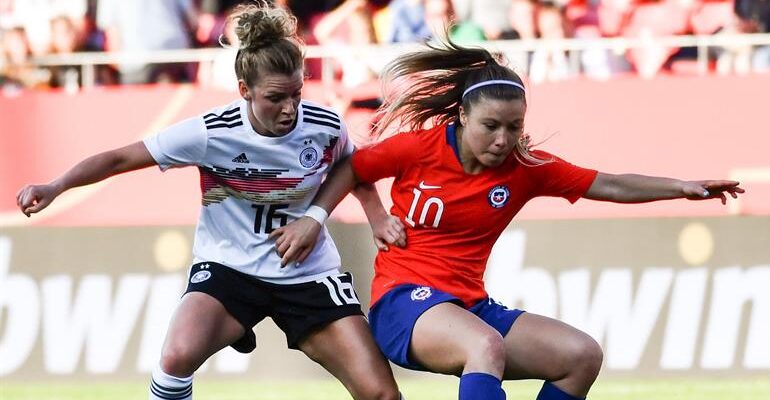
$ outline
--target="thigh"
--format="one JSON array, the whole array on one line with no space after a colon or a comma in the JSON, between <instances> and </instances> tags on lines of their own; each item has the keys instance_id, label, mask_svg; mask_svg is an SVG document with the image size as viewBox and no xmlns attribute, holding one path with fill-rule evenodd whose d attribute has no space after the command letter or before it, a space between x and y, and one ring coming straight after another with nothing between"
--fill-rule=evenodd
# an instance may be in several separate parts
<instances>
[{"instance_id":1,"label":"thigh","mask_svg":"<svg viewBox=\"0 0 770 400\"><path fill-rule=\"evenodd\" d=\"M352 276L348 273L344 273L323 278L316 281L297 284L283 285L269 284L271 295L271 310L270 315L276 324L286 335L288 348L299 349L298 344L309 335L325 327L332 322L354 315L363 316L359 301L353 288Z\"/></svg>"},{"instance_id":2,"label":"thigh","mask_svg":"<svg viewBox=\"0 0 770 400\"><path fill-rule=\"evenodd\" d=\"M436 305L424 312L417 320L414 327L410 345L410 358L417 363L431 371L445 374L460 375L463 371L469 356L474 354L488 341L500 338L500 334L485 322L467 310L451 302L445 302Z\"/></svg>"},{"instance_id":3,"label":"thigh","mask_svg":"<svg viewBox=\"0 0 770 400\"><path fill-rule=\"evenodd\" d=\"M556 381L562 379L569 373L576 355L580 355L584 350L598 345L589 335L561 321L531 313L523 313L517 319L504 339L506 350L506 362L504 379L542 379L550 381Z\"/></svg>"},{"instance_id":4,"label":"thigh","mask_svg":"<svg viewBox=\"0 0 770 400\"><path fill-rule=\"evenodd\" d=\"M270 309L271 296L270 291L262 282L251 276L240 272L221 264L213 262L201 262L192 266L189 273L190 276L186 294L198 293L207 295L217 301L225 309L225 314L235 319L243 328L243 335L238 339L229 343L234 349L242 353L250 353L256 346L256 340L252 328L259 322L266 317ZM213 302L212 307L217 304Z\"/></svg>"},{"instance_id":5,"label":"thigh","mask_svg":"<svg viewBox=\"0 0 770 400\"><path fill-rule=\"evenodd\" d=\"M365 318L361 315L352 315L334 321L323 327L312 332L299 341L298 348L313 360L317 362L343 383L356 398L363 397L369 397L361 394L376 392L389 392L397 393L396 384L390 367L374 341Z\"/></svg>"},{"instance_id":6,"label":"thigh","mask_svg":"<svg viewBox=\"0 0 770 400\"><path fill-rule=\"evenodd\" d=\"M190 369L194 371L209 357L218 351L234 342L244 335L245 329L235 318L228 313L223 305L213 297L205 293L197 292L191 292L184 295L171 321L162 350L163 356L173 356L187 361Z\"/></svg>"}]
</instances>

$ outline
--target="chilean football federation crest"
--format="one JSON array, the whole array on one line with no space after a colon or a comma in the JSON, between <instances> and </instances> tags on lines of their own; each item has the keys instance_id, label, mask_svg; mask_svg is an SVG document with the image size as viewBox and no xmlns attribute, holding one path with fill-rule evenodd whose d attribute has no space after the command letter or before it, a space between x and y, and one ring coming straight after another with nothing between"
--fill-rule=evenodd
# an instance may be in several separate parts
<instances>
[{"instance_id":1,"label":"chilean football federation crest","mask_svg":"<svg viewBox=\"0 0 770 400\"><path fill-rule=\"evenodd\" d=\"M432 288L423 286L424 287L418 287L414 289L411 293L411 300L416 301L422 301L428 298L432 295L431 289Z\"/></svg>"},{"instance_id":2,"label":"chilean football federation crest","mask_svg":"<svg viewBox=\"0 0 770 400\"><path fill-rule=\"evenodd\" d=\"M503 185L497 185L490 190L488 194L488 201L491 206L495 208L500 208L506 205L510 197L510 192L507 186Z\"/></svg>"}]
</instances>

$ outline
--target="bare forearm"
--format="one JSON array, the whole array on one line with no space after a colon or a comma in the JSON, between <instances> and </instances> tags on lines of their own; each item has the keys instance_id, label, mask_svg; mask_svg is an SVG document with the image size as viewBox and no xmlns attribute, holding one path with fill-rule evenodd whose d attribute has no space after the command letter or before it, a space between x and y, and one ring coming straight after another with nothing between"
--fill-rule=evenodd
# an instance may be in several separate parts
<instances>
[{"instance_id":1,"label":"bare forearm","mask_svg":"<svg viewBox=\"0 0 770 400\"><path fill-rule=\"evenodd\" d=\"M623 203L640 203L661 200L684 198L691 200L720 199L724 205L727 201L727 197L737 198L739 194L744 193L744 189L739 187L740 183L732 180L712 180L686 181L662 177L654 177L632 174L613 175L599 172L588 190L583 197L595 200Z\"/></svg>"},{"instance_id":2,"label":"bare forearm","mask_svg":"<svg viewBox=\"0 0 770 400\"><path fill-rule=\"evenodd\" d=\"M683 188L684 182L677 179L630 174L611 175L607 174L600 174L592 186L586 194L585 198L622 203L640 203L661 200L681 198L686 197Z\"/></svg>"},{"instance_id":3,"label":"bare forearm","mask_svg":"<svg viewBox=\"0 0 770 400\"><path fill-rule=\"evenodd\" d=\"M107 155L107 153L102 153L90 157L82 161L69 170L64 174L50 183L55 186L60 193L69 189L98 182L103 180L118 173L116 166L115 159Z\"/></svg>"},{"instance_id":4,"label":"bare forearm","mask_svg":"<svg viewBox=\"0 0 770 400\"><path fill-rule=\"evenodd\" d=\"M82 186L98 182L118 174L151 166L155 164L154 160L146 149L143 143L138 142L131 145L121 148L97 154L87 158L76 165L60 177L50 183L60 193L71 188Z\"/></svg>"},{"instance_id":5,"label":"bare forearm","mask_svg":"<svg viewBox=\"0 0 770 400\"><path fill-rule=\"evenodd\" d=\"M313 204L324 208L327 212L331 212L339 203L358 183L350 163L350 158L342 161L336 166L332 170L327 177L319 192L314 199Z\"/></svg>"},{"instance_id":6,"label":"bare forearm","mask_svg":"<svg viewBox=\"0 0 770 400\"><path fill-rule=\"evenodd\" d=\"M375 186L373 184L363 183L359 183L352 191L353 195L358 199L370 223L373 221L374 217L385 215L386 213L381 200Z\"/></svg>"},{"instance_id":7,"label":"bare forearm","mask_svg":"<svg viewBox=\"0 0 770 400\"><path fill-rule=\"evenodd\" d=\"M83 160L60 177L48 184L38 184L26 185L17 192L16 199L20 210L28 217L46 208L61 193L71 188L98 182L116 174L155 165L154 159L143 142L137 142L124 147L95 155Z\"/></svg>"}]
</instances>

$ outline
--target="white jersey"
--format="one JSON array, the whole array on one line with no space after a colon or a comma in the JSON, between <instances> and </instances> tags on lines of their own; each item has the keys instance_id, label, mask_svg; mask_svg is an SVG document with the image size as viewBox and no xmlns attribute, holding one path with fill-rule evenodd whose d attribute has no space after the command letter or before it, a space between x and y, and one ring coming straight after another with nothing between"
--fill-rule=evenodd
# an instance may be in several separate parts
<instances>
[{"instance_id":1,"label":"white jersey","mask_svg":"<svg viewBox=\"0 0 770 400\"><path fill-rule=\"evenodd\" d=\"M303 283L338 273L341 263L338 251L324 226L313 250L303 262L282 268L274 241L267 238L273 230L303 216L321 185L322 179L336 161L354 151L341 117L328 108L303 100L299 106L296 127L286 135L279 137L263 136L254 131L247 117L247 101L240 100L223 107L218 107L203 115L182 121L143 141L160 169L193 165L199 167L202 196L202 207L193 247L194 262L213 261L266 281L281 284Z\"/></svg>"}]
</instances>

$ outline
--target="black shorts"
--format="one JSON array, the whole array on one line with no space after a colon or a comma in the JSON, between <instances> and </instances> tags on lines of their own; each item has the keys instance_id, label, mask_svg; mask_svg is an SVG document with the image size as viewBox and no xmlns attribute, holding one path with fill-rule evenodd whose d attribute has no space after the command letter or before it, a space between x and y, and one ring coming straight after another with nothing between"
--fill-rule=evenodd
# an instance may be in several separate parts
<instances>
[{"instance_id":1,"label":"black shorts","mask_svg":"<svg viewBox=\"0 0 770 400\"><path fill-rule=\"evenodd\" d=\"M271 317L279 328L286 334L288 348L297 349L298 342L311 332L341 318L352 315L363 315L358 298L353 288L352 276L348 273L338 274L306 283L283 285L269 283L214 262L203 262L192 265L185 293L196 292L205 293L217 299L225 308L246 330L244 336L230 346L242 353L249 353L256 348L256 339L252 328L266 317Z\"/></svg>"}]
</instances>

